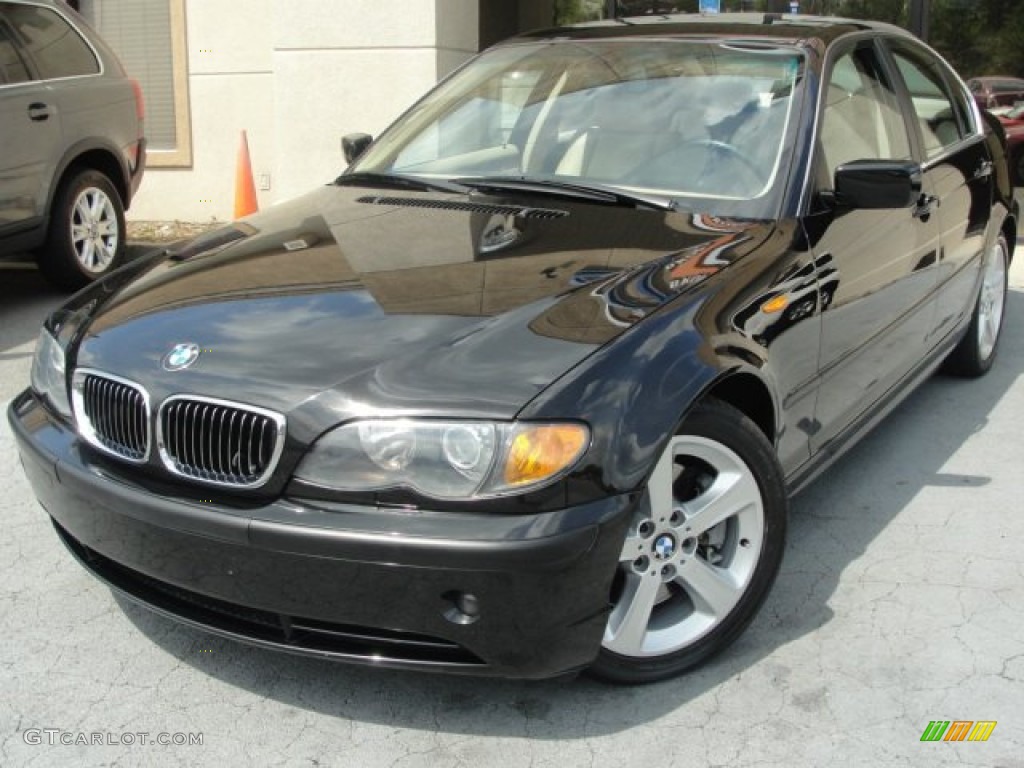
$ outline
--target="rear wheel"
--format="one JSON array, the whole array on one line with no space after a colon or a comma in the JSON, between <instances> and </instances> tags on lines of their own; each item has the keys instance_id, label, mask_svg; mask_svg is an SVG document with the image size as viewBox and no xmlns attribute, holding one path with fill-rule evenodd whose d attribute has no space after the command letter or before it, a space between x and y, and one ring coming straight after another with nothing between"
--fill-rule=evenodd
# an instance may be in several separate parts
<instances>
[{"instance_id":1,"label":"rear wheel","mask_svg":"<svg viewBox=\"0 0 1024 768\"><path fill-rule=\"evenodd\" d=\"M617 683L651 682L674 676L698 665L733 642L747 626L766 597L780 565L784 546L788 503L783 478L771 445L753 422L735 408L716 400L696 406L666 447L648 482L646 495L624 541L612 594L612 606L599 657L590 670L598 678Z\"/></svg>"},{"instance_id":2,"label":"rear wheel","mask_svg":"<svg viewBox=\"0 0 1024 768\"><path fill-rule=\"evenodd\" d=\"M1006 238L1001 233L996 242L986 255L983 263L981 285L969 328L966 334L947 359L945 369L952 374L968 377L979 377L988 372L994 362L1002 329L1007 289L1008 249Z\"/></svg>"},{"instance_id":3,"label":"rear wheel","mask_svg":"<svg viewBox=\"0 0 1024 768\"><path fill-rule=\"evenodd\" d=\"M73 174L63 183L56 196L52 210L49 237L38 258L40 269L50 281L62 288L77 289L117 268L123 262L125 250L125 224L123 206L120 196L108 178L100 172L88 169Z\"/></svg>"}]
</instances>

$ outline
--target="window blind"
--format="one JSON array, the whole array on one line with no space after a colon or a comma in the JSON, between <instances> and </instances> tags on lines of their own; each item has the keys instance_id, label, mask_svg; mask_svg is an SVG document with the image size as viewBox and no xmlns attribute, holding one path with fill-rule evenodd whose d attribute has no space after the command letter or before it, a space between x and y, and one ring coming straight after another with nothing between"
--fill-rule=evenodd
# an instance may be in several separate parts
<instances>
[{"instance_id":1,"label":"window blind","mask_svg":"<svg viewBox=\"0 0 1024 768\"><path fill-rule=\"evenodd\" d=\"M171 14L169 0L81 0L80 5L82 13L117 54L130 77L137 79L142 87L146 107L145 127L148 149L152 151L175 150L178 146L175 105Z\"/></svg>"}]
</instances>

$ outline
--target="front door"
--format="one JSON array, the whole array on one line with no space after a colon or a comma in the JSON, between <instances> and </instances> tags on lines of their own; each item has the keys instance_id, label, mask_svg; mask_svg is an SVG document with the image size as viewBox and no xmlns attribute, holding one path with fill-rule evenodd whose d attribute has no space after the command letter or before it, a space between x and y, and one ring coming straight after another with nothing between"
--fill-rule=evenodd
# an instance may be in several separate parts
<instances>
[{"instance_id":1,"label":"front door","mask_svg":"<svg viewBox=\"0 0 1024 768\"><path fill-rule=\"evenodd\" d=\"M822 327L819 360L820 389L811 444L812 452L823 450L893 387L923 356L933 316L940 228L931 198L932 178L925 174L921 206L889 210L849 210L825 200L833 187L835 171L841 164L860 159L913 159L910 138L896 93L873 42L864 41L836 58L826 72L815 173L818 192L806 225L816 262L831 265L827 281L819 275L822 312Z\"/></svg>"}]
</instances>

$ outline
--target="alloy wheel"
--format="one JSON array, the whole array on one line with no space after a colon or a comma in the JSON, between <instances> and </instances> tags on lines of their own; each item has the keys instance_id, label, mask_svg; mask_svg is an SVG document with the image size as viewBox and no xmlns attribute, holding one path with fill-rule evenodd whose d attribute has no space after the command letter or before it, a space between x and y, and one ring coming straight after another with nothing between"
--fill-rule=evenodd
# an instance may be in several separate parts
<instances>
[{"instance_id":1,"label":"alloy wheel","mask_svg":"<svg viewBox=\"0 0 1024 768\"><path fill-rule=\"evenodd\" d=\"M105 192L97 187L90 186L82 189L72 205L70 230L73 250L80 265L85 271L95 274L104 272L116 258L120 235L117 216L114 205Z\"/></svg>"},{"instance_id":2,"label":"alloy wheel","mask_svg":"<svg viewBox=\"0 0 1024 768\"><path fill-rule=\"evenodd\" d=\"M1004 312L1006 284L1006 256L1003 241L999 240L993 247L984 269L978 307L977 332L978 355L983 361L992 355L998 339Z\"/></svg>"},{"instance_id":3,"label":"alloy wheel","mask_svg":"<svg viewBox=\"0 0 1024 768\"><path fill-rule=\"evenodd\" d=\"M620 555L617 593L602 643L606 649L626 657L655 657L673 653L696 643L725 619L747 591L761 555L765 536L764 505L755 477L736 453L716 440L690 435L675 436L655 468L648 485L649 504L632 523Z\"/></svg>"}]
</instances>

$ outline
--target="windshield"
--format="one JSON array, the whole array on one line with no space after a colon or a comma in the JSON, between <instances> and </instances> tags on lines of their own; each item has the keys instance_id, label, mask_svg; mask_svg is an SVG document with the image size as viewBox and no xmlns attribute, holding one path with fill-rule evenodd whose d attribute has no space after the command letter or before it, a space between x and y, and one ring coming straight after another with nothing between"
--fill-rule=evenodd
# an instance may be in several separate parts
<instances>
[{"instance_id":1,"label":"windshield","mask_svg":"<svg viewBox=\"0 0 1024 768\"><path fill-rule=\"evenodd\" d=\"M383 135L352 168L353 172L390 173L436 179L501 178L617 188L635 194L662 195L687 208L732 215L775 216L774 204L786 159L787 135L793 114L794 88L802 73L802 55L794 49L700 41L645 40L641 41L581 41L505 46L486 52L432 92Z\"/></svg>"}]
</instances>

